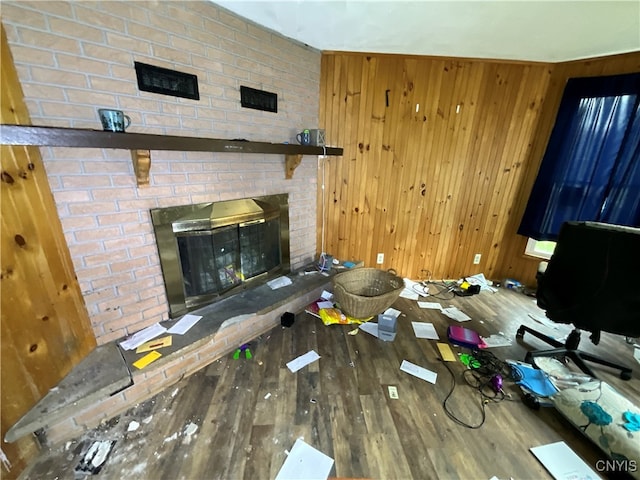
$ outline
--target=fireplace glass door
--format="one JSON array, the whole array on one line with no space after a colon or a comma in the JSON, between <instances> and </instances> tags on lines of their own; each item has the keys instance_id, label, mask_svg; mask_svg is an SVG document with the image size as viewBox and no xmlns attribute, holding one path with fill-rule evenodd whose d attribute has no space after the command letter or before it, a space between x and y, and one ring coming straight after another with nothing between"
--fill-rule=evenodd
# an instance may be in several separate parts
<instances>
[{"instance_id":1,"label":"fireplace glass door","mask_svg":"<svg viewBox=\"0 0 640 480\"><path fill-rule=\"evenodd\" d=\"M280 241L280 225L279 218L275 218L270 220L250 223L241 225L239 229L239 235L241 258L241 266L244 276L248 279L269 271L279 266L281 260Z\"/></svg>"},{"instance_id":2,"label":"fireplace glass door","mask_svg":"<svg viewBox=\"0 0 640 480\"><path fill-rule=\"evenodd\" d=\"M257 286L270 279L289 271L290 254L289 243L288 198L286 193L268 196L153 209L151 211L170 310L170 317L174 318L203 305L221 300L251 286Z\"/></svg>"},{"instance_id":3,"label":"fireplace glass door","mask_svg":"<svg viewBox=\"0 0 640 480\"><path fill-rule=\"evenodd\" d=\"M281 261L280 238L280 223L278 217L266 221L262 220L204 231L179 233L176 237L182 273L185 296L189 303L204 296L221 294L250 279L279 267Z\"/></svg>"},{"instance_id":4,"label":"fireplace glass door","mask_svg":"<svg viewBox=\"0 0 640 480\"><path fill-rule=\"evenodd\" d=\"M194 232L178 235L177 239L185 293L186 297L196 297L223 292L241 283L242 279L240 268L240 249L238 238L237 227L224 227L212 231Z\"/></svg>"}]
</instances>

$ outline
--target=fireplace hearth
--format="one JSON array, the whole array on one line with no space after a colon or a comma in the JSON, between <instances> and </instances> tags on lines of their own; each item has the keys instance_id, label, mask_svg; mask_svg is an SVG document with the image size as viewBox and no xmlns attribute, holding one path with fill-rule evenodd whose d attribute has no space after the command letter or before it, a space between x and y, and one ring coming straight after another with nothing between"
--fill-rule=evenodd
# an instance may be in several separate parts
<instances>
[{"instance_id":1,"label":"fireplace hearth","mask_svg":"<svg viewBox=\"0 0 640 480\"><path fill-rule=\"evenodd\" d=\"M290 271L289 242L288 194L275 195L153 209L151 213L170 310L170 317L174 318L204 305L218 301L249 287Z\"/></svg>"}]
</instances>

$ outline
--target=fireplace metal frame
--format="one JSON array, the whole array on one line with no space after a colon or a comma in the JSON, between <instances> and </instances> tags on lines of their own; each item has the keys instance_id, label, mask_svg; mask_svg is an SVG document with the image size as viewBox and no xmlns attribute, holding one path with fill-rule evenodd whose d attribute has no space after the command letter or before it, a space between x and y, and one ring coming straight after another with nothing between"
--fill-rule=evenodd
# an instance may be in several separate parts
<instances>
[{"instance_id":1,"label":"fireplace metal frame","mask_svg":"<svg viewBox=\"0 0 640 480\"><path fill-rule=\"evenodd\" d=\"M165 289L170 310L169 317L175 318L204 305L215 302L273 278L290 272L289 219L288 194L279 194L243 199L150 209L165 285ZM194 232L224 228L230 225L245 225L260 221L261 213L257 210L262 210L272 217L279 214L280 228L280 262L279 266L245 281L221 293L188 297L185 293L177 237L187 231L195 230ZM210 212L212 219L203 218L202 212ZM255 208L256 204L263 208Z\"/></svg>"}]
</instances>

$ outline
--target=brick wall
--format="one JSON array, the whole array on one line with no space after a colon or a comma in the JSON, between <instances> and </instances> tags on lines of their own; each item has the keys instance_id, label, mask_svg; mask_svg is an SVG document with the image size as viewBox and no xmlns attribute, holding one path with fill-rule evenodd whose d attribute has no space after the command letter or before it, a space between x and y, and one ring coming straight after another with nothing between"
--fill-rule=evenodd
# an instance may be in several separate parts
<instances>
[{"instance_id":1,"label":"brick wall","mask_svg":"<svg viewBox=\"0 0 640 480\"><path fill-rule=\"evenodd\" d=\"M305 127L317 127L320 53L242 19L208 2L155 1L151 2L20 2L2 1L2 17L33 124L41 125L101 129L97 108L122 108L132 119L131 132L244 139L274 142L294 141L296 132ZM291 180L284 180L284 156L152 151L150 186L137 188L129 150L42 148L42 155L66 238L98 343L103 344L169 317L149 208L281 193L289 193L292 269L312 260L315 250L317 169L316 158L306 156ZM197 101L137 91L134 60L197 75L201 99ZM240 108L239 101L240 84L278 93L278 114Z\"/></svg>"}]
</instances>

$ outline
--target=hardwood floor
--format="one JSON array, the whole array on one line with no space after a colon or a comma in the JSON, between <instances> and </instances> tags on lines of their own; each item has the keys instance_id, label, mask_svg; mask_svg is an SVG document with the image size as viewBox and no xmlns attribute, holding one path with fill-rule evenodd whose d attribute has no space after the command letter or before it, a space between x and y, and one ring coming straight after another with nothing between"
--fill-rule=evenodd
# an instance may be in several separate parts
<instances>
[{"instance_id":1,"label":"hardwood floor","mask_svg":"<svg viewBox=\"0 0 640 480\"><path fill-rule=\"evenodd\" d=\"M439 358L435 340L416 339L410 321L433 322L441 339L446 339L446 326L456 323L437 311L417 308L416 302L400 298L394 306L402 311L395 342L383 342L362 331L354 336L347 334L356 326L324 326L318 318L300 312L291 328L278 327L251 343L252 359L225 357L153 398L73 442L42 454L21 478L74 478L74 469L90 444L96 440L117 440L114 449L96 479L274 479L297 437L336 460L331 476L386 479L488 479L495 475L501 479L529 479L552 478L529 451L529 447L563 440L592 466L604 455L552 409L531 410L522 403L519 388L505 379L505 390L513 398L487 404L485 422L477 429L464 428L446 416L442 403L452 387L452 376ZM440 301L445 306L456 305L473 319L463 325L475 329L483 336L501 332L513 340L521 323L558 337L571 331L568 325L554 331L532 319L545 317L532 298L503 288L499 292ZM639 367L632 357L633 348L620 337L603 334L600 346L592 346L585 334L581 347L617 359L635 369L632 380L621 381L613 370L595 367L599 376L637 403L640 393ZM459 362L449 363L458 383L447 404L459 419L474 425L481 423L481 395L461 378L465 367ZM546 348L545 343L525 334L525 343L490 349L499 358L523 359L527 348ZM399 371L403 359L437 372L435 385ZM286 362L313 349L322 357L294 374L287 370ZM399 399L389 399L388 385L397 386ZM133 421L140 423L136 430L127 431ZM454 352L469 352L454 346Z\"/></svg>"}]
</instances>

